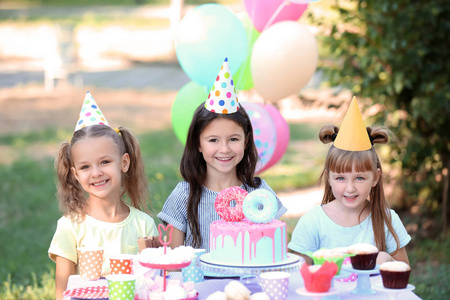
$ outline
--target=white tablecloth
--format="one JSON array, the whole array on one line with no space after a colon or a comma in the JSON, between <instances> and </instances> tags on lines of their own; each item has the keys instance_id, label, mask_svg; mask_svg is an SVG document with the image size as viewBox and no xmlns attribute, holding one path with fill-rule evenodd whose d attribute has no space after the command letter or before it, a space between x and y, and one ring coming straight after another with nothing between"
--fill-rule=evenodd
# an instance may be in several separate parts
<instances>
[{"instance_id":1,"label":"white tablecloth","mask_svg":"<svg viewBox=\"0 0 450 300\"><path fill-rule=\"evenodd\" d=\"M373 295L355 295L350 293L356 286L357 282L344 282L334 281L334 287L338 290L338 294L331 299L350 299L354 300L361 299L389 299L390 293L378 291ZM233 279L209 279L202 282L194 284L199 294L199 300L204 300L211 294L216 291L223 291L225 286ZM289 295L288 299L312 299L314 298L298 295L295 290L304 286L301 276L299 271L291 273L289 287ZM69 277L68 289L72 289L81 287L100 286L107 286L107 282L105 279L101 279L94 281L90 281L82 280L79 275L73 275ZM405 300L422 299L411 291L405 291L397 294L397 299ZM370 278L371 286L374 287L381 284L381 276L377 275ZM257 283L253 283L246 286L253 292L260 292L261 288ZM173 272L169 274L169 278L174 278L181 279L181 272ZM70 297L65 297L64 300L70 300Z\"/></svg>"}]
</instances>

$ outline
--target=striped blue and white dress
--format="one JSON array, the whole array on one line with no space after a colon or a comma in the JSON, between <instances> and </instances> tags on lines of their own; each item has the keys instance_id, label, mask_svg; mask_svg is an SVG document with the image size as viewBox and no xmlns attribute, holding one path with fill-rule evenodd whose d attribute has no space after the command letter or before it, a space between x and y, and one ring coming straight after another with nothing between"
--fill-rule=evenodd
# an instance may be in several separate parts
<instances>
[{"instance_id":1,"label":"striped blue and white dress","mask_svg":"<svg viewBox=\"0 0 450 300\"><path fill-rule=\"evenodd\" d=\"M159 219L170 224L181 231L185 233L185 246L191 246L191 236L192 234L189 227L187 213L187 206L189 194L189 184L185 181L179 182L166 201L161 211L158 215ZM210 224L215 221L220 219L220 217L215 210L214 203L219 192L212 191L203 186L198 212L201 236L202 236L202 244L200 248L205 249L209 253L209 240ZM271 192L275 195L275 193L264 180L261 180L261 185L257 188L248 187L247 191L250 192L257 189L265 189ZM277 220L287 211L277 196L278 206L278 211L276 215ZM244 189L244 185L239 186Z\"/></svg>"}]
</instances>

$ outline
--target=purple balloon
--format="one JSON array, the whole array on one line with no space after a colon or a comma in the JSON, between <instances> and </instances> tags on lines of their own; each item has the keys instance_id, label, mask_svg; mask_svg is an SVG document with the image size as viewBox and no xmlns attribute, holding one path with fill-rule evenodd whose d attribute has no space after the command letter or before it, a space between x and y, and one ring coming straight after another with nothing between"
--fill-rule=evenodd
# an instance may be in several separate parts
<instances>
[{"instance_id":1,"label":"purple balloon","mask_svg":"<svg viewBox=\"0 0 450 300\"><path fill-rule=\"evenodd\" d=\"M271 167L279 161L285 153L287 149L289 143L290 137L290 131L289 127L287 123L279 111L273 105L267 104L269 105L264 105L264 107L271 117L275 125L276 129L276 143L275 150L271 158L267 163L260 171L261 173Z\"/></svg>"},{"instance_id":2,"label":"purple balloon","mask_svg":"<svg viewBox=\"0 0 450 300\"><path fill-rule=\"evenodd\" d=\"M276 132L276 128L271 116L267 111L262 104L257 103L245 102L239 102L244 107L248 114L252 123L254 138L260 160L260 163L258 163L256 170L257 173L264 168L264 167L270 160L274 152L277 141Z\"/></svg>"}]
</instances>

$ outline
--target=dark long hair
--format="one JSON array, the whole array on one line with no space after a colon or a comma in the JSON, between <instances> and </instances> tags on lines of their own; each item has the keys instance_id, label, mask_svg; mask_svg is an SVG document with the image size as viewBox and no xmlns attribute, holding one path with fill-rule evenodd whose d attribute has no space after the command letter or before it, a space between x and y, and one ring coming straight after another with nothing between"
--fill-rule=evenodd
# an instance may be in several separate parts
<instances>
[{"instance_id":1,"label":"dark long hair","mask_svg":"<svg viewBox=\"0 0 450 300\"><path fill-rule=\"evenodd\" d=\"M353 168L358 172L371 171L376 179L378 168L380 171L380 177L376 186L371 189L369 196L369 201L363 209L360 214L368 207L371 213L372 225L376 245L380 251L386 251L386 240L384 227L385 223L395 240L397 245L397 251L400 245L398 237L392 225L390 207L385 198L383 183L383 176L382 167L378 156L373 146L369 150L363 151L348 151L340 149L332 145L329 150L326 159L324 169L320 178L320 181L324 180L325 188L322 204L326 204L334 200L334 196L328 178L330 171L340 173L352 172ZM390 131L383 127L366 127L368 134L372 143L387 143ZM319 135L319 139L325 144L333 142L339 130L337 127L329 125L321 128Z\"/></svg>"},{"instance_id":2,"label":"dark long hair","mask_svg":"<svg viewBox=\"0 0 450 300\"><path fill-rule=\"evenodd\" d=\"M204 107L203 102L196 110L189 128L185 147L180 166L180 172L185 181L189 183L190 190L187 208L187 212L189 227L192 234L192 243L194 247L200 247L202 240L199 224L198 215L198 208L201 196L203 183L206 177L207 166L202 154L199 150L200 144L200 135L203 131L213 120L221 118L233 121L243 129L246 140L246 144L243 157L236 167L236 174L238 179L243 182L244 186L257 187L261 184L261 179L254 176L255 171L259 156L254 141L252 124L248 115L245 110L241 105L237 112L229 114L219 114L211 112Z\"/></svg>"}]
</instances>

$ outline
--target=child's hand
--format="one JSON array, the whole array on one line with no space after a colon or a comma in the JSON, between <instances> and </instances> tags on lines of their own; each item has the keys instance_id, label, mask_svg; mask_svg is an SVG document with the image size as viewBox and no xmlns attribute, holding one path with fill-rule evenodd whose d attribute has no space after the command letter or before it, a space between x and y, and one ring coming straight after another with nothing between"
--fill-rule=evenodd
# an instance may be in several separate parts
<instances>
[{"instance_id":1,"label":"child's hand","mask_svg":"<svg viewBox=\"0 0 450 300\"><path fill-rule=\"evenodd\" d=\"M152 248L156 248L163 247L163 246L160 241L159 236L154 236L153 239L153 243Z\"/></svg>"},{"instance_id":2,"label":"child's hand","mask_svg":"<svg viewBox=\"0 0 450 300\"><path fill-rule=\"evenodd\" d=\"M159 236L147 236L145 237L139 237L138 239L139 251L141 251L146 248L158 248L164 246L160 243L159 238Z\"/></svg>"},{"instance_id":3,"label":"child's hand","mask_svg":"<svg viewBox=\"0 0 450 300\"><path fill-rule=\"evenodd\" d=\"M395 261L395 260L391 255L384 251L380 251L378 254L376 263L380 265L381 264L385 262L391 261Z\"/></svg>"}]
</instances>

